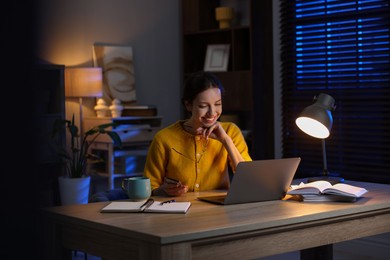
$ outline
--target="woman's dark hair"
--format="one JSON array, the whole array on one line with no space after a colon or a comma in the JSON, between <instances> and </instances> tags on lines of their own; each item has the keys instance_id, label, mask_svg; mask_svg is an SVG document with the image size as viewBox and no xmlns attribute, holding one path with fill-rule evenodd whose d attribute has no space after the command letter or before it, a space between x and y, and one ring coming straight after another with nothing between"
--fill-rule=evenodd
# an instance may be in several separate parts
<instances>
[{"instance_id":1,"label":"woman's dark hair","mask_svg":"<svg viewBox=\"0 0 390 260\"><path fill-rule=\"evenodd\" d=\"M187 102L192 103L198 94L208 89L213 88L219 88L222 96L224 93L224 88L218 78L213 74L209 72L202 71L198 71L190 75L187 79L185 83L184 88L182 99L183 104L184 104L186 100Z\"/></svg>"}]
</instances>

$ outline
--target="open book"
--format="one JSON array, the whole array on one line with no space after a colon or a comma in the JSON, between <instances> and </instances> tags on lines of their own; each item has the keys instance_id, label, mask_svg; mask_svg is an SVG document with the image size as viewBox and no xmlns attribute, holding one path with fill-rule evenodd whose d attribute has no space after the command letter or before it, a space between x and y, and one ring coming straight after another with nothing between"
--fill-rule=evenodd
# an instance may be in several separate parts
<instances>
[{"instance_id":1,"label":"open book","mask_svg":"<svg viewBox=\"0 0 390 260\"><path fill-rule=\"evenodd\" d=\"M291 189L286 193L292 195L302 195L304 201L353 201L360 197L368 191L364 188L342 183L338 183L334 185L326 181L314 181L316 182L305 183L301 183L298 185L292 185Z\"/></svg>"},{"instance_id":2,"label":"open book","mask_svg":"<svg viewBox=\"0 0 390 260\"><path fill-rule=\"evenodd\" d=\"M114 201L110 203L100 210L103 212L146 212L167 213L186 213L191 206L191 202L177 202L173 200L167 201L156 201L152 199L137 201L136 202L132 201Z\"/></svg>"}]
</instances>

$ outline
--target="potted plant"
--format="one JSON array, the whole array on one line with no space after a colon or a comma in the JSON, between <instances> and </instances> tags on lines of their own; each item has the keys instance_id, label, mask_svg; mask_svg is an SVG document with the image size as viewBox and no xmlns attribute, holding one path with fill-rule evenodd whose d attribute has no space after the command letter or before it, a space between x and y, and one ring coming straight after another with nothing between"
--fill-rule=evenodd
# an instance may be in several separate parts
<instances>
[{"instance_id":1,"label":"potted plant","mask_svg":"<svg viewBox=\"0 0 390 260\"><path fill-rule=\"evenodd\" d=\"M60 131L65 129L70 135L69 146L57 145L55 147L56 153L62 158L65 165L63 174L58 178L61 201L62 205L73 204L83 204L88 203L89 188L90 182L90 177L87 172L88 164L95 163L104 161L100 157L94 154L90 153L89 148L99 135L106 134L111 138L115 145L122 146L121 137L115 132L108 129L116 125L114 123L98 125L88 130L80 136L78 127L74 124L74 114L71 120L59 120L55 121L53 131L53 137L57 135ZM83 196L80 191L85 191Z\"/></svg>"}]
</instances>

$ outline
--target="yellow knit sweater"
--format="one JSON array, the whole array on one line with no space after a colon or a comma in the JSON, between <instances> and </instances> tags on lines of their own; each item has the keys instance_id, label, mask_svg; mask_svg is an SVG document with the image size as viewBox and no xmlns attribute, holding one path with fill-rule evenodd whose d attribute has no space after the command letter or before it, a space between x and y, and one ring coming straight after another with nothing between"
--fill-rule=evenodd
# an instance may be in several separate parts
<instances>
[{"instance_id":1,"label":"yellow knit sweater","mask_svg":"<svg viewBox=\"0 0 390 260\"><path fill-rule=\"evenodd\" d=\"M227 189L229 184L227 162L230 162L227 151L219 141L209 138L208 142L199 135L194 135L187 132L182 128L183 121L177 121L177 122L157 132L149 148L143 175L150 178L152 190L156 189L163 183L164 177L168 177L179 180L189 187L189 191L199 191L217 189ZM227 122L221 122L222 127L231 138L241 154L244 160L248 161L252 160L248 152L248 148L244 138L238 126L233 123Z\"/></svg>"}]
</instances>

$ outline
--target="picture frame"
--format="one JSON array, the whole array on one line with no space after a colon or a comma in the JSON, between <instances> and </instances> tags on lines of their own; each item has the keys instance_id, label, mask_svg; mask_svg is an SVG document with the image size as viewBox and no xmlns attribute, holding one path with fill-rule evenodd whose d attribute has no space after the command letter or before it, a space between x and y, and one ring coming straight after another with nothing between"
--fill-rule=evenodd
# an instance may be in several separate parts
<instances>
[{"instance_id":1,"label":"picture frame","mask_svg":"<svg viewBox=\"0 0 390 260\"><path fill-rule=\"evenodd\" d=\"M107 103L111 104L114 99L118 99L124 105L131 105L136 103L136 91L134 67L133 50L132 46L126 45L95 43L93 46L93 61L95 67L101 67L103 71L103 98Z\"/></svg>"},{"instance_id":2,"label":"picture frame","mask_svg":"<svg viewBox=\"0 0 390 260\"><path fill-rule=\"evenodd\" d=\"M223 72L227 71L228 64L229 58L230 44L212 44L207 46L207 50L206 54L204 67L204 71L217 72Z\"/></svg>"}]
</instances>

